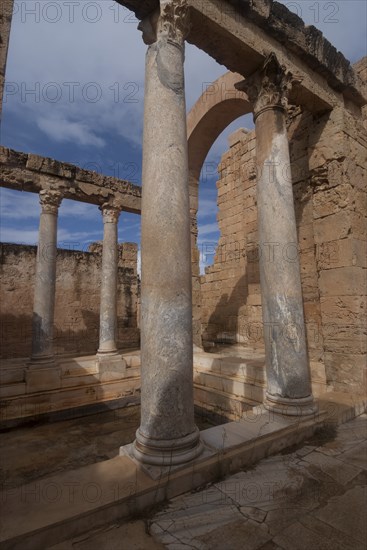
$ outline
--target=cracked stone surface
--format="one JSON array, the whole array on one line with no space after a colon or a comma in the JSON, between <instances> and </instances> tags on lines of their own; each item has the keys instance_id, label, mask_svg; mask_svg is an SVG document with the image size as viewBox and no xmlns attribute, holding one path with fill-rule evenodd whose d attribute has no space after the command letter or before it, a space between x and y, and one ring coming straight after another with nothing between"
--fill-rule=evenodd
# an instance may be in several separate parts
<instances>
[{"instance_id":1,"label":"cracked stone surface","mask_svg":"<svg viewBox=\"0 0 367 550\"><path fill-rule=\"evenodd\" d=\"M367 415L363 415L337 429L324 429L299 448L261 461L254 467L231 476L196 493L184 495L171 501L164 509L153 516L150 521L150 533L169 550L182 550L190 548L200 550L307 550L364 549L367 541L366 525L364 513L366 505L366 463Z\"/></svg>"},{"instance_id":2,"label":"cracked stone surface","mask_svg":"<svg viewBox=\"0 0 367 550\"><path fill-rule=\"evenodd\" d=\"M86 548L102 550L157 550L165 548L173 550L365 550L367 539L365 512L367 500L366 478L367 474L366 446L367 442L367 413L338 428L324 428L299 447L284 451L277 456L262 460L256 465L198 491L182 495L168 502L164 507L141 520L111 525L49 548L53 550L82 550Z\"/></svg>"}]
</instances>

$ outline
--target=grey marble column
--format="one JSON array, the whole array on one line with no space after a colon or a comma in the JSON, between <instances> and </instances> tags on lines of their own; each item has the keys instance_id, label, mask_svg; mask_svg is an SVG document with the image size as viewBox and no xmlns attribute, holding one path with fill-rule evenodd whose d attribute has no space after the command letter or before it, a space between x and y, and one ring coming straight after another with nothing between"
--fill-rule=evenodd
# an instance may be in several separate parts
<instances>
[{"instance_id":1,"label":"grey marble column","mask_svg":"<svg viewBox=\"0 0 367 550\"><path fill-rule=\"evenodd\" d=\"M106 355L117 354L116 336L117 328L117 294L118 242L118 232L117 227L120 211L118 208L109 204L104 204L101 208L104 226L104 231L102 257L101 291L100 312L100 321L99 344L98 355Z\"/></svg>"},{"instance_id":2,"label":"grey marble column","mask_svg":"<svg viewBox=\"0 0 367 550\"><path fill-rule=\"evenodd\" d=\"M183 0L160 2L160 11L144 21L140 26L145 43L149 44L146 59L144 135L143 150L141 330L142 379L141 394L141 424L137 432L133 452L137 459L148 464L169 465L184 463L196 457L203 450L194 420L193 375L192 301L188 162L185 99L184 86L184 40L189 29L187 5Z\"/></svg>"},{"instance_id":3,"label":"grey marble column","mask_svg":"<svg viewBox=\"0 0 367 550\"><path fill-rule=\"evenodd\" d=\"M14 0L2 0L2 4L0 22L1 47L0 50L0 121L1 119L2 111L3 95L5 80L6 66L7 62L9 41L12 21L13 9Z\"/></svg>"},{"instance_id":4,"label":"grey marble column","mask_svg":"<svg viewBox=\"0 0 367 550\"><path fill-rule=\"evenodd\" d=\"M101 382L109 381L123 378L126 373L126 363L118 352L117 347L117 300L118 278L118 221L121 210L118 206L106 203L100 207L103 216L104 232L102 252L101 282L100 305L100 316L99 347L97 353L96 360L98 368L99 378Z\"/></svg>"},{"instance_id":5,"label":"grey marble column","mask_svg":"<svg viewBox=\"0 0 367 550\"><path fill-rule=\"evenodd\" d=\"M39 240L37 252L34 297L34 305L32 323L32 344L31 367L54 365L53 340L54 310L55 304L56 261L57 249L57 229L58 211L62 198L61 192L52 190L42 190L39 195L42 210L40 215Z\"/></svg>"},{"instance_id":6,"label":"grey marble column","mask_svg":"<svg viewBox=\"0 0 367 550\"><path fill-rule=\"evenodd\" d=\"M253 104L256 130L256 152L258 175L257 186L260 276L266 359L267 387L265 407L274 411L289 415L303 415L312 414L315 410L311 387L305 329L297 234L290 167L289 146L286 125L286 113L288 94L295 80L285 67L280 65L273 53L266 59L263 68L236 87L244 90Z\"/></svg>"}]
</instances>

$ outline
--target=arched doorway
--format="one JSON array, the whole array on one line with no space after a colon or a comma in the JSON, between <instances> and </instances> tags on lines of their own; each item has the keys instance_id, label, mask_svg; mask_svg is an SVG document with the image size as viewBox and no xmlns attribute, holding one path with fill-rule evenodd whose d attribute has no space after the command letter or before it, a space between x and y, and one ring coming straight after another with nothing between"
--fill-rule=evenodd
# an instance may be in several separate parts
<instances>
[{"instance_id":1,"label":"arched doorway","mask_svg":"<svg viewBox=\"0 0 367 550\"><path fill-rule=\"evenodd\" d=\"M252 108L245 93L236 89L235 84L244 78L237 73L227 72L208 87L195 104L188 114L187 119L189 168L190 204L192 261L193 275L193 322L194 344L201 347L201 323L200 310L201 306L200 291L200 284L199 251L197 245L197 238L198 234L197 219L199 196L199 184L200 174L206 158L211 147L217 138L228 125L240 117L252 112Z\"/></svg>"}]
</instances>

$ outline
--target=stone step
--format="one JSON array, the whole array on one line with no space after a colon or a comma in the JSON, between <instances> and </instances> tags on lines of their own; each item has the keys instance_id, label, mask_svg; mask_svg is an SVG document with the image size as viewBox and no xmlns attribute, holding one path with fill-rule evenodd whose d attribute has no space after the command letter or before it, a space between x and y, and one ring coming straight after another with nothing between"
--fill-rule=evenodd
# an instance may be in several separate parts
<instances>
[{"instance_id":1,"label":"stone step","mask_svg":"<svg viewBox=\"0 0 367 550\"><path fill-rule=\"evenodd\" d=\"M216 481L221 477L251 466L262 458L276 453L287 447L298 444L325 423L325 414L304 418L272 418L267 411L260 408L238 422L233 422L201 431L201 438L205 446L204 452L191 464L170 468L145 468L133 461L127 456L120 456L75 470L60 472L16 488L9 488L4 484L1 495L2 507L2 528L0 532L0 545L3 550L29 550L49 548L50 544L66 548L72 547L67 543L62 543L69 538L79 536L93 528L98 528L108 524L130 518L134 514L144 513L153 506L179 495Z\"/></svg>"},{"instance_id":2,"label":"stone step","mask_svg":"<svg viewBox=\"0 0 367 550\"><path fill-rule=\"evenodd\" d=\"M240 357L222 356L222 355L207 353L198 353L194 355L194 370L199 371L210 371L224 376L239 377L247 380L252 383L257 383L261 384L265 382L266 378L265 369L265 362L263 358L247 359Z\"/></svg>"},{"instance_id":3,"label":"stone step","mask_svg":"<svg viewBox=\"0 0 367 550\"><path fill-rule=\"evenodd\" d=\"M237 396L215 389L199 385L195 383L194 386L194 401L196 406L218 415L233 419L241 418L244 412L260 404L259 401L250 398Z\"/></svg>"},{"instance_id":4,"label":"stone step","mask_svg":"<svg viewBox=\"0 0 367 550\"><path fill-rule=\"evenodd\" d=\"M12 384L25 381L25 367L26 367L25 363L20 363L9 366L7 362L1 369L0 374L0 381L1 385Z\"/></svg>"},{"instance_id":5,"label":"stone step","mask_svg":"<svg viewBox=\"0 0 367 550\"><path fill-rule=\"evenodd\" d=\"M0 397L3 398L22 395L26 393L26 386L25 382L15 382L17 383L7 384L1 384L0 389Z\"/></svg>"},{"instance_id":6,"label":"stone step","mask_svg":"<svg viewBox=\"0 0 367 550\"><path fill-rule=\"evenodd\" d=\"M259 402L263 402L265 387L264 383L253 383L249 382L245 379L240 379L233 377L225 376L221 374L199 371L194 373L194 384L227 394L232 396L241 397Z\"/></svg>"},{"instance_id":7,"label":"stone step","mask_svg":"<svg viewBox=\"0 0 367 550\"><path fill-rule=\"evenodd\" d=\"M101 382L96 378L93 384L63 388L24 395L4 397L1 404L1 421L6 422L13 419L22 418L33 417L44 414L96 403L102 403L111 400L115 400L135 393L140 391L140 376L130 376L125 379Z\"/></svg>"},{"instance_id":8,"label":"stone step","mask_svg":"<svg viewBox=\"0 0 367 550\"><path fill-rule=\"evenodd\" d=\"M128 355L126 354L122 354L123 359L126 361L127 367L139 367L141 366L141 362L140 351L139 354Z\"/></svg>"}]
</instances>

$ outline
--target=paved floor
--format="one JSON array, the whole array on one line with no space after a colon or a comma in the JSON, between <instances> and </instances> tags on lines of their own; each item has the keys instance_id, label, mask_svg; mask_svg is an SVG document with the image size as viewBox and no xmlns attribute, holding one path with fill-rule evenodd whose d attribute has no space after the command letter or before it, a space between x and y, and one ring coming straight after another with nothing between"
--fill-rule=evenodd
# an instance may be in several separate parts
<instances>
[{"instance_id":1,"label":"paved floor","mask_svg":"<svg viewBox=\"0 0 367 550\"><path fill-rule=\"evenodd\" d=\"M49 548L53 550L156 550L165 548L174 550L365 550L367 545L367 483L367 415L363 415L337 428L324 429L300 447L261 461L257 465L194 493L183 495L175 499L149 517L142 520L110 526Z\"/></svg>"},{"instance_id":2,"label":"paved floor","mask_svg":"<svg viewBox=\"0 0 367 550\"><path fill-rule=\"evenodd\" d=\"M76 469L91 464L107 460L118 455L120 446L130 443L135 439L135 433L140 424L140 406L131 406L125 408L107 411L93 415L50 423L12 429L0 435L1 452L0 457L0 483L5 485L9 489L34 481L59 472ZM201 430L215 425L205 413L201 415L197 414L195 418L197 424Z\"/></svg>"}]
</instances>

